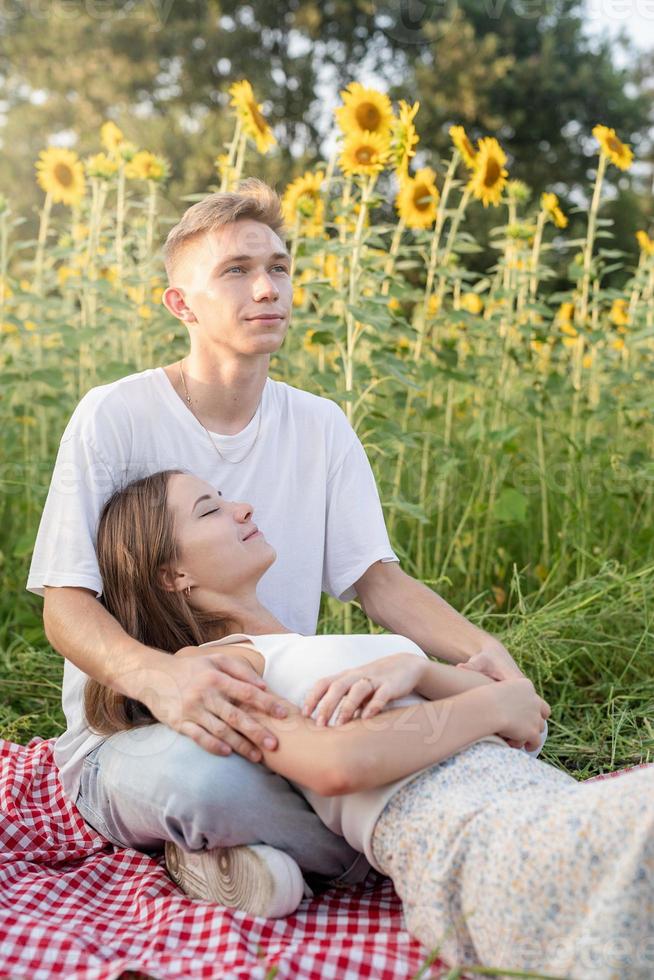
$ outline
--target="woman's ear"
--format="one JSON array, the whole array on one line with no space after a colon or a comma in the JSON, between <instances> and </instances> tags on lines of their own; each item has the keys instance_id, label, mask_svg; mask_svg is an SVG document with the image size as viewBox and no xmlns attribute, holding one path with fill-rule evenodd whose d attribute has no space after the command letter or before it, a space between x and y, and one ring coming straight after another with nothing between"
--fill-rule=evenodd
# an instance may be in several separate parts
<instances>
[{"instance_id":1,"label":"woman's ear","mask_svg":"<svg viewBox=\"0 0 654 980\"><path fill-rule=\"evenodd\" d=\"M157 573L159 585L166 591L174 591L178 592L183 590L188 583L186 574L182 572L177 572L170 566L162 566Z\"/></svg>"}]
</instances>

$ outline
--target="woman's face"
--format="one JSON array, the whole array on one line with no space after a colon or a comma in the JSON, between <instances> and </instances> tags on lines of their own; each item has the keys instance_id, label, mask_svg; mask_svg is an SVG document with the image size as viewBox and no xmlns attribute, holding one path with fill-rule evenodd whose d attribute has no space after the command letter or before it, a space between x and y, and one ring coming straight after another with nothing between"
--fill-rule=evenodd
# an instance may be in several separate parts
<instances>
[{"instance_id":1,"label":"woman's face","mask_svg":"<svg viewBox=\"0 0 654 980\"><path fill-rule=\"evenodd\" d=\"M193 604L201 608L211 608L211 596L233 596L245 594L256 589L256 583L275 560L276 553L252 519L253 509L249 503L226 501L212 485L194 476L185 474L172 474L168 483L168 507L174 521L174 531L178 552L175 587L180 590L190 585Z\"/></svg>"}]
</instances>

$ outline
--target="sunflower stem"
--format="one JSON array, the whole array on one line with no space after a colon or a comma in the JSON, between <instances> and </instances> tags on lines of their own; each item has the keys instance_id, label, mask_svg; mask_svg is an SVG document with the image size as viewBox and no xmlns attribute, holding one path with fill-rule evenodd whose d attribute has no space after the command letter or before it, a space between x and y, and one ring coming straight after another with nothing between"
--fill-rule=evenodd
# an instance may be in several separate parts
<instances>
[{"instance_id":1,"label":"sunflower stem","mask_svg":"<svg viewBox=\"0 0 654 980\"><path fill-rule=\"evenodd\" d=\"M548 499L548 493L546 477L546 463L542 417L539 412L536 416L536 442L539 472L542 534L542 556L541 563L549 572L550 558L549 516Z\"/></svg>"},{"instance_id":2,"label":"sunflower stem","mask_svg":"<svg viewBox=\"0 0 654 980\"><path fill-rule=\"evenodd\" d=\"M0 212L0 318L3 317L5 301L7 297L8 288L7 281L9 246L8 248L9 232L8 222L9 214L8 208Z\"/></svg>"},{"instance_id":3,"label":"sunflower stem","mask_svg":"<svg viewBox=\"0 0 654 980\"><path fill-rule=\"evenodd\" d=\"M396 226L384 270L384 274L385 278L382 284L381 291L381 295L388 295L390 284L390 278L392 275L403 232L406 226L404 220L400 219Z\"/></svg>"},{"instance_id":4,"label":"sunflower stem","mask_svg":"<svg viewBox=\"0 0 654 980\"><path fill-rule=\"evenodd\" d=\"M348 293L348 303L350 307L355 304L357 296L357 289L363 233L367 211L372 192L377 179L377 174L372 174L364 184L357 221L353 238ZM353 389L354 373L354 351L357 339L363 328L357 328L354 316L350 309L346 309L346 351L345 374L345 390L350 393ZM353 419L352 402L348 399L345 407L348 420L351 425Z\"/></svg>"},{"instance_id":5,"label":"sunflower stem","mask_svg":"<svg viewBox=\"0 0 654 980\"><path fill-rule=\"evenodd\" d=\"M158 191L157 183L152 180L148 180L148 199L147 216L146 239L146 254L148 258L151 256L154 237L154 232L156 216L157 195Z\"/></svg>"},{"instance_id":6,"label":"sunflower stem","mask_svg":"<svg viewBox=\"0 0 654 980\"><path fill-rule=\"evenodd\" d=\"M539 281L538 271L543 232L547 215L543 208L538 215L535 235L532 250L530 264L530 276L529 293L532 300L536 300Z\"/></svg>"},{"instance_id":7,"label":"sunflower stem","mask_svg":"<svg viewBox=\"0 0 654 980\"><path fill-rule=\"evenodd\" d=\"M247 133L243 132L240 137L237 155L233 173L233 187L237 186L241 176L244 164L246 146L247 142Z\"/></svg>"},{"instance_id":8,"label":"sunflower stem","mask_svg":"<svg viewBox=\"0 0 654 980\"><path fill-rule=\"evenodd\" d=\"M234 165L234 161L242 130L242 124L240 119L237 115L233 136L228 148L228 157L227 162L224 167L221 179L220 192L223 193L231 189L232 185L232 169Z\"/></svg>"},{"instance_id":9,"label":"sunflower stem","mask_svg":"<svg viewBox=\"0 0 654 980\"><path fill-rule=\"evenodd\" d=\"M44 252L49 222L53 200L52 194L49 190L46 194L44 204L41 211L35 265L35 276L34 291L37 296L41 296L43 274L44 256Z\"/></svg>"},{"instance_id":10,"label":"sunflower stem","mask_svg":"<svg viewBox=\"0 0 654 980\"><path fill-rule=\"evenodd\" d=\"M125 189L126 185L125 166L125 161L120 162L118 174L116 214L116 244L117 276L118 282L122 284L123 268L124 227L125 215Z\"/></svg>"},{"instance_id":11,"label":"sunflower stem","mask_svg":"<svg viewBox=\"0 0 654 980\"><path fill-rule=\"evenodd\" d=\"M585 327L587 314L592 260L596 228L597 216L600 203L602 185L608 159L607 155L601 150L589 215L588 226L583 256L583 273L581 294L578 315L578 322L581 328Z\"/></svg>"}]
</instances>

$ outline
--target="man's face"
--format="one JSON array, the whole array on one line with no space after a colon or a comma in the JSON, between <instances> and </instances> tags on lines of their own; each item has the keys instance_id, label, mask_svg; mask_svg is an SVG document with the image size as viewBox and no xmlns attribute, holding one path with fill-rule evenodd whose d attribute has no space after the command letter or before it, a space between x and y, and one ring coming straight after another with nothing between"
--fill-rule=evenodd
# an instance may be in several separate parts
<instances>
[{"instance_id":1,"label":"man's face","mask_svg":"<svg viewBox=\"0 0 654 980\"><path fill-rule=\"evenodd\" d=\"M223 347L225 351L237 355L250 355L276 352L282 344L288 327L292 306L292 286L290 272L290 258L282 241L267 225L253 219L242 219L206 234L189 244L181 259L174 286L169 287L164 296L164 302L169 310L188 324L194 338L202 346Z\"/></svg>"}]
</instances>

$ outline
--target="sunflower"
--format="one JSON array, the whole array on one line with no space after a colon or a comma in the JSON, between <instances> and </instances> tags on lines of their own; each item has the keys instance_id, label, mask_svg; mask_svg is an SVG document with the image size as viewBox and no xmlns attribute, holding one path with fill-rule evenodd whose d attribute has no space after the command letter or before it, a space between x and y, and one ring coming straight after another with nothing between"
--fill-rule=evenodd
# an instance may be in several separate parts
<instances>
[{"instance_id":1,"label":"sunflower","mask_svg":"<svg viewBox=\"0 0 654 980\"><path fill-rule=\"evenodd\" d=\"M396 206L399 216L410 229L422 229L429 228L435 219L440 195L435 183L436 175L432 169L427 167L417 171L415 177L405 177L400 184L400 189L396 199Z\"/></svg>"},{"instance_id":2,"label":"sunflower","mask_svg":"<svg viewBox=\"0 0 654 980\"><path fill-rule=\"evenodd\" d=\"M293 227L297 219L302 233L310 237L319 235L323 231L324 213L324 202L321 196L321 188L324 177L324 171L318 171L314 173L308 171L287 186L282 198L282 209L285 221L289 227Z\"/></svg>"},{"instance_id":3,"label":"sunflower","mask_svg":"<svg viewBox=\"0 0 654 980\"><path fill-rule=\"evenodd\" d=\"M541 196L541 207L547 214L558 228L565 228L569 221L559 206L559 202L556 194L545 192Z\"/></svg>"},{"instance_id":4,"label":"sunflower","mask_svg":"<svg viewBox=\"0 0 654 980\"><path fill-rule=\"evenodd\" d=\"M116 172L118 168L118 164L105 153L101 152L88 157L85 161L85 165L87 176L105 180L109 180Z\"/></svg>"},{"instance_id":5,"label":"sunflower","mask_svg":"<svg viewBox=\"0 0 654 980\"><path fill-rule=\"evenodd\" d=\"M623 327L628 325L629 321L627 302L625 298L617 298L613 300L609 316L612 324L617 327Z\"/></svg>"},{"instance_id":6,"label":"sunflower","mask_svg":"<svg viewBox=\"0 0 654 980\"><path fill-rule=\"evenodd\" d=\"M477 315L481 313L483 309L483 300L478 293L470 292L466 292L461 297L460 304L460 308L472 314Z\"/></svg>"},{"instance_id":7,"label":"sunflower","mask_svg":"<svg viewBox=\"0 0 654 980\"><path fill-rule=\"evenodd\" d=\"M654 255L654 242L644 230L638 230L635 234L640 250L647 255Z\"/></svg>"},{"instance_id":8,"label":"sunflower","mask_svg":"<svg viewBox=\"0 0 654 980\"><path fill-rule=\"evenodd\" d=\"M101 141L103 146L109 153L113 155L117 154L120 146L124 141L124 136L121 130L111 120L102 125L100 132Z\"/></svg>"},{"instance_id":9,"label":"sunflower","mask_svg":"<svg viewBox=\"0 0 654 980\"><path fill-rule=\"evenodd\" d=\"M415 102L412 107L403 100L399 101L399 117L393 120L392 135L392 153L397 175L400 179L408 176L409 160L415 155L414 147L420 141L413 122L419 108L419 102Z\"/></svg>"},{"instance_id":10,"label":"sunflower","mask_svg":"<svg viewBox=\"0 0 654 980\"><path fill-rule=\"evenodd\" d=\"M348 175L372 175L380 172L384 167L390 154L390 146L388 136L383 136L374 132L356 132L346 138L339 161L342 171Z\"/></svg>"},{"instance_id":11,"label":"sunflower","mask_svg":"<svg viewBox=\"0 0 654 980\"><path fill-rule=\"evenodd\" d=\"M145 179L157 182L161 182L168 176L169 170L168 162L162 157L157 156L149 151L143 150L137 152L125 168L125 174L127 178L134 179Z\"/></svg>"},{"instance_id":12,"label":"sunflower","mask_svg":"<svg viewBox=\"0 0 654 980\"><path fill-rule=\"evenodd\" d=\"M592 130L593 134L599 143L601 151L608 157L609 161L622 170L629 170L633 161L633 153L630 147L619 139L616 134L614 129L601 125L597 125Z\"/></svg>"},{"instance_id":13,"label":"sunflower","mask_svg":"<svg viewBox=\"0 0 654 980\"><path fill-rule=\"evenodd\" d=\"M51 194L53 202L69 205L77 205L83 197L85 184L83 165L73 150L54 147L41 151L36 167L39 186L47 193Z\"/></svg>"},{"instance_id":14,"label":"sunflower","mask_svg":"<svg viewBox=\"0 0 654 980\"><path fill-rule=\"evenodd\" d=\"M465 131L464 127L460 126L452 126L449 130L449 134L456 149L460 154L465 164L470 170L474 169L477 154Z\"/></svg>"},{"instance_id":15,"label":"sunflower","mask_svg":"<svg viewBox=\"0 0 654 980\"><path fill-rule=\"evenodd\" d=\"M236 110L237 115L246 133L255 141L259 153L266 154L271 147L276 144L276 138L261 112L262 106L256 102L251 85L246 79L233 84L229 89L229 93L232 97L230 103Z\"/></svg>"},{"instance_id":16,"label":"sunflower","mask_svg":"<svg viewBox=\"0 0 654 980\"><path fill-rule=\"evenodd\" d=\"M504 167L507 157L495 138L487 137L478 141L478 151L475 161L473 174L468 184L468 188L478 200L482 201L485 208L488 204L499 205L508 172Z\"/></svg>"},{"instance_id":17,"label":"sunflower","mask_svg":"<svg viewBox=\"0 0 654 980\"><path fill-rule=\"evenodd\" d=\"M372 89L367 89L358 83L353 82L344 90L339 93L345 104L334 111L339 126L345 136L361 135L365 133L374 133L387 139L390 135L393 122L393 115L391 102L387 95Z\"/></svg>"},{"instance_id":18,"label":"sunflower","mask_svg":"<svg viewBox=\"0 0 654 980\"><path fill-rule=\"evenodd\" d=\"M555 319L558 324L572 324L575 314L575 307L573 302L566 301L561 303L557 312Z\"/></svg>"}]
</instances>

